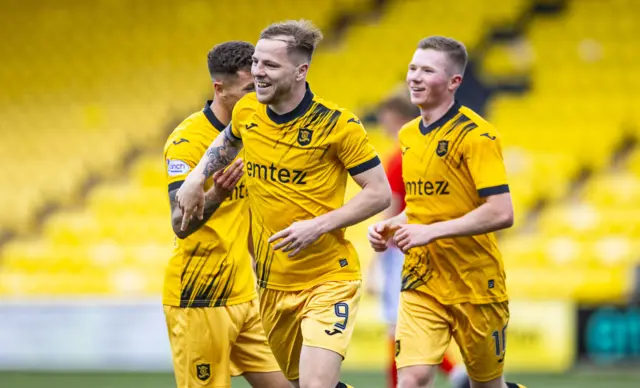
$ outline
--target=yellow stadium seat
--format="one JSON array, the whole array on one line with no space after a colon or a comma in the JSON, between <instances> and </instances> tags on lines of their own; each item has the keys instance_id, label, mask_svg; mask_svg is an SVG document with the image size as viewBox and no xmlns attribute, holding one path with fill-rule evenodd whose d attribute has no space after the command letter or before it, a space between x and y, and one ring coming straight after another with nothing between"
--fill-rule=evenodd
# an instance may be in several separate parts
<instances>
[{"instance_id":1,"label":"yellow stadium seat","mask_svg":"<svg viewBox=\"0 0 640 388\"><path fill-rule=\"evenodd\" d=\"M601 206L612 206L625 207L625 209L640 209L640 177L628 172L614 173L603 175L591 180L586 188L585 196L587 200L591 201Z\"/></svg>"},{"instance_id":2,"label":"yellow stadium seat","mask_svg":"<svg viewBox=\"0 0 640 388\"><path fill-rule=\"evenodd\" d=\"M505 45L493 48L484 59L483 65L489 73L516 74L517 64L523 64L532 81L532 89L521 96L506 95L491 100L488 115L503 134L507 161L519 160L519 165L510 167L515 186L551 200L552 205L542 211L528 236L506 234L502 243L508 251L504 262L517 268L508 273L513 285L512 295L532 295L536 293L534 282L526 280L527 271L539 268L549 276L540 287L545 295L562 295L584 301L619 300L630 290L630 267L640 256L637 241L640 229L636 220L640 218L640 151L634 151L620 170L608 170L614 152L627 135L640 134L640 116L633 87L639 83L638 70L640 46L636 37L640 29L637 19L640 3L626 0L612 0L605 5L599 0L568 1L566 11L551 16L534 16L523 37L512 46ZM597 172L581 189L568 197L569 183L576 177L583 167ZM514 52L525 57L514 59Z\"/></svg>"},{"instance_id":3,"label":"yellow stadium seat","mask_svg":"<svg viewBox=\"0 0 640 388\"><path fill-rule=\"evenodd\" d=\"M10 167L6 178L14 186L1 194L5 208L0 217L1 229L29 232L35 224L35 215L53 203L66 206L45 220L38 238L14 240L3 248L0 270L0 295L101 295L120 296L159 295L164 270L173 245L162 144L178 119L198 109L212 93L204 56L215 43L236 38L255 42L262 28L272 21L310 17L321 27L329 26L344 12L364 13L373 5L369 0L235 1L230 0L173 2L159 6L156 1L116 2L100 0L88 7L71 0L64 0L30 7L17 1L13 10L0 14L0 32L16 38L0 47L1 65L0 119L8 129L0 148L0 160ZM619 300L630 290L629 268L639 260L640 216L640 149L633 153L621 173L606 171L612 154L626 134L640 134L640 99L633 90L640 85L640 47L638 43L640 2L584 0L570 2L564 14L534 17L519 43L493 46L482 61L483 74L492 76L530 75L533 89L522 95L501 95L490 100L488 118L502 133L505 157L516 214L516 229L499 234L511 297L575 299L588 302ZM491 27L513 23L531 3L525 0L491 1L460 0L446 4L433 0L389 1L378 19L351 25L338 45L323 43L315 55L309 77L314 92L358 112L375 105L401 83L417 41L429 35L450 35L462 41L473 52ZM397 142L376 128L370 128L370 139L385 161L397 148ZM364 237L369 220L348 230L365 264L374 256ZM586 167L599 172L571 199L566 198L574 178ZM532 208L541 198L552 202L531 226L526 223ZM103 179L86 195L81 191L88 179ZM348 196L358 191L350 180Z\"/></svg>"},{"instance_id":4,"label":"yellow stadium seat","mask_svg":"<svg viewBox=\"0 0 640 388\"><path fill-rule=\"evenodd\" d=\"M0 119L9 130L0 146L0 162L21 167L9 170L6 179L14 185L18 199L5 202L12 210L0 214L0 229L25 232L31 228L38 212L51 204L75 205L83 184L91 177L113 177L119 171L130 152L161 140L170 121L201 104L211 94L206 65L206 53L214 45L224 40L241 39L255 42L262 28L274 21L307 17L322 27L330 26L337 14L366 10L372 4L366 0L291 1L210 1L168 2L161 5L151 0L128 2L96 1L88 8L73 0L62 0L54 4L12 2L12 6L0 15L0 32L13 39L0 47L3 62L0 68L0 102L5 109L0 113Z\"/></svg>"},{"instance_id":5,"label":"yellow stadium seat","mask_svg":"<svg viewBox=\"0 0 640 388\"><path fill-rule=\"evenodd\" d=\"M639 178L640 180L640 147L636 147L635 151L630 156L628 161L628 165L630 172L634 174L638 180Z\"/></svg>"}]
</instances>

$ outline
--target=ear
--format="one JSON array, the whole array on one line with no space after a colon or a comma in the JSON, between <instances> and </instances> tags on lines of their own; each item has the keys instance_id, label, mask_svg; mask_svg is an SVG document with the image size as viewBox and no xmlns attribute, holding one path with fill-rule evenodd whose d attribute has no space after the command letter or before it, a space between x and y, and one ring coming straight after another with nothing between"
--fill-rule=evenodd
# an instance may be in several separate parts
<instances>
[{"instance_id":1,"label":"ear","mask_svg":"<svg viewBox=\"0 0 640 388\"><path fill-rule=\"evenodd\" d=\"M308 72L309 67L309 63L303 63L297 67L296 74L296 81L301 81L305 79Z\"/></svg>"},{"instance_id":2,"label":"ear","mask_svg":"<svg viewBox=\"0 0 640 388\"><path fill-rule=\"evenodd\" d=\"M214 80L213 82L213 86L215 94L215 95L219 95L224 93L224 86L222 82L218 80Z\"/></svg>"},{"instance_id":3,"label":"ear","mask_svg":"<svg viewBox=\"0 0 640 388\"><path fill-rule=\"evenodd\" d=\"M459 74L455 74L450 78L449 85L449 90L453 91L457 89L461 84L462 80L462 76Z\"/></svg>"}]
</instances>

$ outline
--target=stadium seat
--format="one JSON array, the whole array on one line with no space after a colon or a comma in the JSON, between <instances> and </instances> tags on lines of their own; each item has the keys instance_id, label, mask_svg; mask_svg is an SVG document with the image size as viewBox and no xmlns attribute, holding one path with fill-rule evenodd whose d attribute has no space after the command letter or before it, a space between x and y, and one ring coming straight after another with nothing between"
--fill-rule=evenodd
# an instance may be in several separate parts
<instances>
[{"instance_id":1,"label":"stadium seat","mask_svg":"<svg viewBox=\"0 0 640 388\"><path fill-rule=\"evenodd\" d=\"M489 27L511 22L520 15L527 3L525 0L511 0L500 2L491 2L491 6L481 6L477 1L465 0L447 4L429 0L389 2L380 18L370 23L357 24L350 29L339 46L333 50L326 50L316 55L310 75L311 83L318 93L347 107L370 107L382 100L397 84L403 78L414 50L421 39L430 35L444 35L453 36L462 41L470 50L474 49L485 35ZM343 85L355 85L351 88L345 89ZM484 0L485 5L490 3Z\"/></svg>"},{"instance_id":2,"label":"stadium seat","mask_svg":"<svg viewBox=\"0 0 640 388\"><path fill-rule=\"evenodd\" d=\"M506 234L502 242L505 247L505 261L514 293L526 295L563 295L582 301L621 300L631 288L630 273L640 260L640 247L637 242L640 231L636 221L640 216L640 151L634 151L621 169L613 171L608 168L617 149L628 136L638 134L639 116L633 106L639 101L634 91L638 83L638 43L636 37L640 29L635 20L640 8L640 3L623 0L613 0L604 7L598 0L568 1L566 10L559 14L534 17L523 36L516 41L490 50L483 63L485 71L499 75L529 75L532 79L532 91L520 96L504 95L490 101L489 117L503 133L510 176L515 191L524 189L535 198L545 198L551 204L538 217L532 233ZM584 168L596 172L579 191L568 197L571 184ZM534 273L538 271L545 274L536 286L525 277Z\"/></svg>"},{"instance_id":3,"label":"stadium seat","mask_svg":"<svg viewBox=\"0 0 640 388\"><path fill-rule=\"evenodd\" d=\"M7 210L0 215L0 229L25 233L32 230L37 213L50 204L74 204L82 195L83 185L89 178L111 176L120 169L129 152L163 138L172 120L199 105L210 94L205 55L214 44L226 40L241 39L255 42L261 29L273 21L309 17L321 27L329 26L338 14L366 9L372 3L368 0L288 1L209 1L171 2L158 6L157 2L146 0L131 2L98 1L86 6L73 0L62 0L53 4L12 1L7 13L2 11L0 31L13 39L0 47L3 62L0 68L0 103L3 107L0 116L5 128L0 155L0 163L16 167L6 170L5 180L12 183L12 192L2 196Z\"/></svg>"},{"instance_id":4,"label":"stadium seat","mask_svg":"<svg viewBox=\"0 0 640 388\"><path fill-rule=\"evenodd\" d=\"M103 1L89 8L71 0L62 0L54 9L43 5L30 10L15 0L16 10L10 17L23 22L19 40L0 48L6 62L0 69L0 103L7 106L0 114L8 128L0 158L7 165L22 164L7 173L13 189L1 194L7 209L0 217L0 228L28 231L34 226L33 216L50 201L67 206L44 221L41 235L12 241L1 251L0 293L11 295L159 295L164 267L173 243L161 149L164 138L180 118L201 107L202 101L210 94L204 56L214 43L231 38L255 41L262 27L273 20L306 16L311 8L320 27L330 25L339 12L363 12L372 4L366 0L281 2L207 1L176 2L161 8L149 0L129 4ZM542 198L552 203L536 220L533 232L517 229L500 235L511 296L533 298L565 298L586 301L619 300L630 288L629 268L638 262L640 228L633 223L640 215L640 151L635 150L620 173L606 170L614 150L628 133L640 134L635 86L639 84L637 31L631 10L640 11L640 4L623 0L612 0L605 8L596 0L572 1L560 15L534 17L523 37L524 47L495 47L485 58L484 67L497 75L520 75L525 65L506 62L522 49L529 55L533 89L522 96L500 96L490 101L489 118L501 132L518 225L524 224L530 209ZM336 47L325 45L315 54L309 79L315 92L359 112L378 103L403 79L410 56L420 39L431 34L453 35L473 50L492 26L513 22L531 4L525 0L510 0L480 7L474 0L462 0L446 6L432 0L388 2L379 18L351 26ZM348 231L365 263L373 254L364 239L367 223L361 223ZM372 141L384 159L395 149L395 141L370 127ZM574 198L566 199L574 179L586 167L597 173ZM84 194L84 182L95 177L107 178ZM220 14L247 15L242 25ZM348 196L357 191L353 182L349 183ZM70 34L71 27L86 34ZM142 152L131 160L132 150ZM428 11L429 23L422 22Z\"/></svg>"},{"instance_id":5,"label":"stadium seat","mask_svg":"<svg viewBox=\"0 0 640 388\"><path fill-rule=\"evenodd\" d=\"M97 1L88 6L73 0L64 0L51 4L10 0L9 12L0 13L0 31L13 38L0 47L3 62L0 68L0 103L3 107L0 115L4 128L0 159L6 167L5 179L12 187L0 194L5 206L0 218L0 231L14 231L29 236L39 221L34 217L49 205L62 205L65 210L57 212L44 223L41 238L23 238L10 243L2 252L3 264L0 268L0 276L14 286L22 279L29 283L10 288L10 292L44 294L120 292L128 277L143 276L151 288L137 291L159 293L163 264L153 266L158 271L143 270L140 262L166 263L172 242L161 149L165 136L181 117L199 108L211 92L206 65L206 52L220 41L241 39L256 42L261 30L271 22L307 17L325 30L340 14L362 12L372 5L370 0L234 1L229 0L158 3L150 0L131 2ZM145 155L130 169L130 154L136 150L143 150ZM108 181L85 194L85 183L96 179ZM103 267L101 259L113 254L109 267ZM130 170L131 176L121 173Z\"/></svg>"}]
</instances>

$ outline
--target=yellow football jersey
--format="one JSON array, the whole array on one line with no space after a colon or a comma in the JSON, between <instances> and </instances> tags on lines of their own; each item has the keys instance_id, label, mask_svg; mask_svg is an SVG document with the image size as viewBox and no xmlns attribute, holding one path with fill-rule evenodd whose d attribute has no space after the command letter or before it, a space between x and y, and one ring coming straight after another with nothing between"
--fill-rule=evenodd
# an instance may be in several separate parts
<instances>
[{"instance_id":1,"label":"yellow football jersey","mask_svg":"<svg viewBox=\"0 0 640 388\"><path fill-rule=\"evenodd\" d=\"M287 257L289 252L274 251L268 241L272 235L298 221L311 219L341 207L344 202L347 174L356 175L380 164L380 160L370 143L363 126L354 114L314 95L308 87L302 102L293 111L280 116L258 101L255 93L248 94L236 104L232 117L232 135L243 140L245 154L244 159L251 212L258 284L262 287L286 291L304 289L326 281L337 280L356 280L361 278L359 260L353 245L345 239L344 230L337 230L322 236L315 242L292 258Z\"/></svg>"},{"instance_id":2,"label":"yellow football jersey","mask_svg":"<svg viewBox=\"0 0 640 388\"><path fill-rule=\"evenodd\" d=\"M243 177L236 187L232 196L225 200L206 223L198 230L183 240L176 237L174 250L166 270L163 300L164 305L188 307L211 307L237 304L249 301L257 296L255 278L248 249L249 222L247 198L249 194ZM183 121L168 138L164 150L169 191L179 188L189 173L198 163L214 139L225 127L215 116L207 103L204 110L193 114ZM212 179L206 182L205 188L211 188Z\"/></svg>"},{"instance_id":3,"label":"yellow football jersey","mask_svg":"<svg viewBox=\"0 0 640 388\"><path fill-rule=\"evenodd\" d=\"M406 212L409 223L428 224L458 218L480 206L486 196L509 192L502 154L500 135L494 127L470 109L456 102L442 118L426 127L419 116L401 129L399 136L403 154L403 175L406 193ZM503 262L493 233L481 235L441 239L422 247L412 248L405 259L402 283L403 289L414 289L424 286L429 293L444 304L501 302L507 299Z\"/></svg>"}]
</instances>

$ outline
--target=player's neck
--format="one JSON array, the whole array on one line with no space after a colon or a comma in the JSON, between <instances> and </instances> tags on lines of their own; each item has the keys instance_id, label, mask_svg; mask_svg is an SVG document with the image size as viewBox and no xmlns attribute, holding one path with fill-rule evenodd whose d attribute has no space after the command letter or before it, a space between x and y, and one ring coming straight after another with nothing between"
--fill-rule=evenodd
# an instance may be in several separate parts
<instances>
[{"instance_id":1,"label":"player's neck","mask_svg":"<svg viewBox=\"0 0 640 388\"><path fill-rule=\"evenodd\" d=\"M305 96L306 92L306 82L300 82L295 85L291 93L288 98L275 104L270 104L269 107L271 110L279 115L283 115L292 111L301 103Z\"/></svg>"},{"instance_id":2,"label":"player's neck","mask_svg":"<svg viewBox=\"0 0 640 388\"><path fill-rule=\"evenodd\" d=\"M219 100L214 99L209 108L220 122L226 126L228 125L231 120L231 113L221 104Z\"/></svg>"},{"instance_id":3,"label":"player's neck","mask_svg":"<svg viewBox=\"0 0 640 388\"><path fill-rule=\"evenodd\" d=\"M440 106L426 108L420 107L421 114L423 123L426 127L442 117L449 111L455 102L453 98L439 105Z\"/></svg>"}]
</instances>

